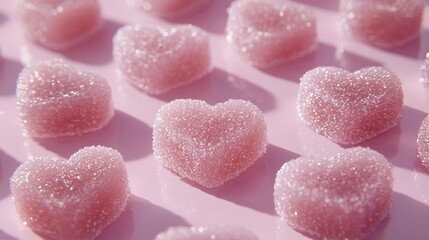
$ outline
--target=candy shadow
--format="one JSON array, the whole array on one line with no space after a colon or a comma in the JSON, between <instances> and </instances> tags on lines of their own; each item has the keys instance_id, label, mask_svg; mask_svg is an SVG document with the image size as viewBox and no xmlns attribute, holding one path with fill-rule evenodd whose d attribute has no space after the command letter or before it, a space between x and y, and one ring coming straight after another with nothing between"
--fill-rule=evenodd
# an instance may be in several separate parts
<instances>
[{"instance_id":1,"label":"candy shadow","mask_svg":"<svg viewBox=\"0 0 429 240\"><path fill-rule=\"evenodd\" d=\"M17 81L19 74L21 71L23 67L21 64L13 60L5 58L0 58L0 96L14 95L16 92Z\"/></svg>"},{"instance_id":2,"label":"candy shadow","mask_svg":"<svg viewBox=\"0 0 429 240\"><path fill-rule=\"evenodd\" d=\"M370 139L364 141L353 146L355 146L368 147L382 154L387 158L394 157L398 152L400 141L400 140L402 129L400 125L398 125ZM349 147L351 146L347 146L343 145L343 147Z\"/></svg>"},{"instance_id":3,"label":"candy shadow","mask_svg":"<svg viewBox=\"0 0 429 240\"><path fill-rule=\"evenodd\" d=\"M429 28L424 28L421 34L420 39L420 52L418 58L421 59L426 59L426 55L428 51L429 53ZM427 4L429 8L429 3L427 3Z\"/></svg>"},{"instance_id":4,"label":"candy shadow","mask_svg":"<svg viewBox=\"0 0 429 240\"><path fill-rule=\"evenodd\" d=\"M302 76L308 71L316 67L323 66L334 66L343 68L349 71L355 71L364 67L379 66L382 64L372 60L347 51L339 51L334 47L321 42L319 42L317 46L316 50L302 57L287 63L265 69L260 70L271 75L291 81L299 83Z\"/></svg>"},{"instance_id":5,"label":"candy shadow","mask_svg":"<svg viewBox=\"0 0 429 240\"><path fill-rule=\"evenodd\" d=\"M79 149L87 146L100 145L113 148L117 150L122 154L125 161L132 160L136 160L145 156L152 152L152 130L150 126L136 118L126 113L119 110L115 110L114 116L108 124L103 128L97 131L79 136L64 137L51 139L44 139L38 140L39 144L49 150L56 153L62 157L68 158Z\"/></svg>"},{"instance_id":6,"label":"candy shadow","mask_svg":"<svg viewBox=\"0 0 429 240\"><path fill-rule=\"evenodd\" d=\"M190 226L190 224L186 222L186 220L175 214L165 209L139 197L133 195L125 210L117 220L105 229L98 239L99 240L111 240L118 239L129 240L133 239L146 240L151 240L155 239L156 235L166 230L170 227L177 226Z\"/></svg>"},{"instance_id":7,"label":"candy shadow","mask_svg":"<svg viewBox=\"0 0 429 240\"><path fill-rule=\"evenodd\" d=\"M0 200L10 195L11 194L10 187L9 179L13 174L20 164L19 162L9 155L2 150L0 148Z\"/></svg>"},{"instance_id":8,"label":"candy shadow","mask_svg":"<svg viewBox=\"0 0 429 240\"><path fill-rule=\"evenodd\" d=\"M135 226L134 218L133 205L133 195L128 202L124 210L121 214L115 221L105 228L101 234L95 239L100 240L112 240L119 239L128 240L132 239L135 230L134 226Z\"/></svg>"},{"instance_id":9,"label":"candy shadow","mask_svg":"<svg viewBox=\"0 0 429 240\"><path fill-rule=\"evenodd\" d=\"M0 12L0 24L3 24L7 19L6 15L2 12Z\"/></svg>"},{"instance_id":10,"label":"candy shadow","mask_svg":"<svg viewBox=\"0 0 429 240\"><path fill-rule=\"evenodd\" d=\"M398 240L403 239L424 240L429 236L429 229L426 224L429 222L429 206L406 195L398 192L393 192L392 203L392 208L390 212L390 220L384 225L386 226L380 225L381 229L376 229L376 231L368 236L367 240L386 239Z\"/></svg>"},{"instance_id":11,"label":"candy shadow","mask_svg":"<svg viewBox=\"0 0 429 240\"><path fill-rule=\"evenodd\" d=\"M217 188L210 189L208 188L199 187L201 190L218 198L226 200L234 203L243 206L265 213L272 215L276 215L274 208L274 199L273 195L274 191L274 185L277 172L282 166L285 163L300 156L287 150L271 144L269 144L265 155L252 166L239 176L232 180Z\"/></svg>"},{"instance_id":12,"label":"candy shadow","mask_svg":"<svg viewBox=\"0 0 429 240\"><path fill-rule=\"evenodd\" d=\"M167 21L177 24L192 24L197 26L209 32L217 34L224 34L225 32L226 23L228 16L226 10L231 5L232 0L224 0L220 1L211 1L200 9L195 12L182 16L172 19L167 19Z\"/></svg>"},{"instance_id":13,"label":"candy shadow","mask_svg":"<svg viewBox=\"0 0 429 240\"><path fill-rule=\"evenodd\" d=\"M394 165L403 168L415 170L416 164L415 164L417 152L416 142L418 131L422 121L428 114L425 113L407 106L404 106L402 113L402 117L398 125L375 137L358 144L357 145L364 147L368 147L379 152L389 159L389 161ZM404 144L408 144L412 143L412 146L400 147L401 142Z\"/></svg>"},{"instance_id":14,"label":"candy shadow","mask_svg":"<svg viewBox=\"0 0 429 240\"><path fill-rule=\"evenodd\" d=\"M389 52L406 57L414 59L425 59L426 52L424 51L429 51L429 44L428 46L429 38L429 30L427 29L423 29L419 37L408 42L403 45L395 47L384 49L385 51Z\"/></svg>"},{"instance_id":15,"label":"candy shadow","mask_svg":"<svg viewBox=\"0 0 429 240\"><path fill-rule=\"evenodd\" d=\"M273 110L275 107L275 99L268 91L248 81L226 72L218 68L214 68L210 73L198 80L186 86L181 87L156 97L166 102L169 102L176 99L187 99L187 98L203 100L212 105L231 99L241 99L250 101L261 109L261 111L266 112Z\"/></svg>"},{"instance_id":16,"label":"candy shadow","mask_svg":"<svg viewBox=\"0 0 429 240\"><path fill-rule=\"evenodd\" d=\"M399 151L395 156L389 159L393 165L406 169L415 170L416 159L417 153L417 145L416 143L418 131L423 120L427 115L427 113L421 111L404 105L404 108L402 114L403 115L399 126L401 130L400 132L401 140L402 144L408 144L408 147L390 146L396 148L397 152L399 148ZM383 151L388 151L386 145L386 149L380 149L380 152L383 153ZM379 146L384 144L384 142L381 142L382 144L379 141ZM377 149L376 145L372 146ZM397 137L399 139L399 132ZM384 140L387 141L387 139Z\"/></svg>"},{"instance_id":17,"label":"candy shadow","mask_svg":"<svg viewBox=\"0 0 429 240\"><path fill-rule=\"evenodd\" d=\"M106 19L102 24L101 29L96 33L81 43L67 50L59 51L65 57L72 60L81 62L92 65L101 65L112 61L113 57L113 44L112 39L116 32L122 25L122 24Z\"/></svg>"},{"instance_id":18,"label":"candy shadow","mask_svg":"<svg viewBox=\"0 0 429 240\"><path fill-rule=\"evenodd\" d=\"M294 0L292 1L300 3L302 4L311 6L327 10L332 11L338 11L339 7L339 5L338 0L326 0L322 1L306 0Z\"/></svg>"},{"instance_id":19,"label":"candy shadow","mask_svg":"<svg viewBox=\"0 0 429 240\"><path fill-rule=\"evenodd\" d=\"M11 236L3 231L4 230L0 230L0 239L3 240L20 240L16 238Z\"/></svg>"}]
</instances>

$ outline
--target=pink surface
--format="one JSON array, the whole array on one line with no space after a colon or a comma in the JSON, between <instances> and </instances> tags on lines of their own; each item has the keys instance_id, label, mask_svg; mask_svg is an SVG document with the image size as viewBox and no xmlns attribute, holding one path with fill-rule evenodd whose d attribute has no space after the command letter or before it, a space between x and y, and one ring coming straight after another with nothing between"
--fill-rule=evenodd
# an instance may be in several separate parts
<instances>
[{"instance_id":1,"label":"pink surface","mask_svg":"<svg viewBox=\"0 0 429 240\"><path fill-rule=\"evenodd\" d=\"M219 225L220 226L198 227L193 226L189 227L177 227L169 228L168 230L158 234L155 240L210 240L214 239L219 240L257 240L258 238L250 231L244 228L239 226Z\"/></svg>"},{"instance_id":2,"label":"pink surface","mask_svg":"<svg viewBox=\"0 0 429 240\"><path fill-rule=\"evenodd\" d=\"M420 81L424 83L429 83L429 51L426 56L426 60L425 61L423 65L422 63L421 70L421 76Z\"/></svg>"},{"instance_id":3,"label":"pink surface","mask_svg":"<svg viewBox=\"0 0 429 240\"><path fill-rule=\"evenodd\" d=\"M234 99L211 106L200 100L181 99L166 104L158 111L153 127L153 143L154 157L161 162L167 168L183 177L190 179L206 187L217 187L238 176L257 161L266 151L267 139L267 129L263 114L255 105L248 101Z\"/></svg>"},{"instance_id":4,"label":"pink surface","mask_svg":"<svg viewBox=\"0 0 429 240\"><path fill-rule=\"evenodd\" d=\"M381 220L386 217L391 206L393 178L391 165L385 157L379 153L368 148L354 147L341 152L329 158L322 158L317 156L305 157L300 157L284 164L277 174L276 178L274 195L276 212L294 228L307 234L323 239L361 239L378 226Z\"/></svg>"},{"instance_id":5,"label":"pink surface","mask_svg":"<svg viewBox=\"0 0 429 240\"><path fill-rule=\"evenodd\" d=\"M429 49L429 15L425 15L421 37L404 46L387 50L380 49L341 35L340 29L333 27L339 22L338 1L295 0L313 9L317 19L319 42L316 50L304 57L280 66L262 71L251 66L238 55L225 39L226 9L231 1L213 1L201 10L173 21L166 21L144 12L126 6L123 1L100 0L104 21L104 25L94 37L70 50L54 52L26 41L23 37L18 19L13 13L13 1L3 1L0 5L0 124L2 132L0 139L0 237L7 240L20 239L34 240L39 238L19 222L10 193L8 179L19 164L31 157L60 157L67 158L84 146L101 145L113 147L123 155L129 176L132 197L124 213L100 235L99 239L154 239L156 235L172 226L204 226L220 224L242 225L261 239L309 239L291 228L276 215L274 209L273 190L275 175L283 164L302 155L316 155L330 156L340 151L343 147L310 130L299 118L296 109L299 79L307 71L318 66L336 66L351 71L370 66L383 66L393 71L401 80L404 93L404 107L401 120L397 126L374 138L360 143L360 146L370 147L380 152L392 163L394 179L391 213L368 239L426 239L429 234L427 223L429 219L429 173L418 158L416 140L419 127L429 109L429 90L419 82L420 68ZM152 153L152 126L157 112L162 105L177 98L202 99L213 105L231 98L250 100L264 113L268 132L268 144L266 154L244 173L220 187L208 190L181 180L156 161ZM107 79L111 86L115 109L115 115L107 126L99 131L80 136L36 141L23 136L16 107L16 80L24 62L50 59L59 57L81 71L92 71ZM176 23L192 23L209 32L214 70L198 81L158 97L148 96L116 76L112 53L112 38L118 27L135 23L143 23L167 26ZM429 12L429 1L426 1L425 13Z\"/></svg>"}]
</instances>

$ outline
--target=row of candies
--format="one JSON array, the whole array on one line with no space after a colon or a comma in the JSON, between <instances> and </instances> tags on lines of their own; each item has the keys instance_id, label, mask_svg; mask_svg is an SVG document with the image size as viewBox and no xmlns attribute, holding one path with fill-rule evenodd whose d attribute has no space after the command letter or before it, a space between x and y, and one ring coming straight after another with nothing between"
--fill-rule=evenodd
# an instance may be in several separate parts
<instances>
[{"instance_id":1,"label":"row of candies","mask_svg":"<svg viewBox=\"0 0 429 240\"><path fill-rule=\"evenodd\" d=\"M275 185L275 204L277 213L295 229L320 237L360 237L371 231L386 215L390 209L392 189L392 170L386 159L378 153L366 148L352 148L327 160L302 157L285 164L279 171ZM65 163L57 159L41 159L25 162L15 173L11 181L11 186L20 217L37 233L54 238L81 237L94 238L124 210L129 194L128 182L121 155L114 150L101 147L89 147L78 152ZM159 112L154 127L154 155L169 169L206 187L218 186L244 171L266 151L266 127L261 112L250 102L235 100L212 106L196 100L177 100L165 105ZM321 67L309 71L301 79L297 104L300 117L314 130L339 143L354 144L386 131L398 123L403 104L403 97L400 80L385 68L372 67L353 73L330 67ZM108 123L114 113L110 89L106 81L95 74L79 72L61 61L54 60L31 64L21 72L18 82L17 95L21 121L30 137L41 138L81 134L100 129ZM168 29L138 25L130 25L119 29L113 40L115 60L123 78L148 94L159 94L197 79L210 70L210 51L207 34L199 28L189 25ZM314 49L316 41L314 14L304 6L283 4L254 0L238 0L230 6L227 27L227 38L247 60L257 67L267 67L302 56ZM24 1L20 13L28 38L52 49L67 48L82 41L98 28L101 21L98 3L94 1L67 1L59 5L41 4L39 9L40 1ZM421 0L369 5L373 1L341 1L340 7L345 13L344 24L351 34L378 46L387 47L405 43L419 35L424 4ZM203 6L200 1L134 1L138 6L164 17L172 17L167 11L185 13ZM195 228L183 229L164 234L172 239L181 235L243 235L253 239L247 231L236 229L231 234L227 229ZM79 211L79 221L71 224L58 216ZM46 216L58 215L57 231L53 231ZM86 224L94 218L100 219L94 227L73 228L78 223ZM81 19L87 29L80 28L76 22L64 27L69 19ZM75 202L89 201L90 209L76 208ZM58 206L56 214L45 208L51 204ZM427 130L422 128L420 138L423 147L427 138L422 134ZM397 22L393 30L382 24ZM99 205L101 197L105 201L115 206ZM344 178L342 186L331 179ZM86 161L90 158L94 163L89 170ZM320 182L325 190L316 194ZM372 217L369 223L363 218L370 213ZM81 187L93 183L93 189ZM48 201L53 192L59 195ZM184 143L198 141L190 146ZM228 159L237 159L229 164ZM373 28L374 22L380 24Z\"/></svg>"}]
</instances>

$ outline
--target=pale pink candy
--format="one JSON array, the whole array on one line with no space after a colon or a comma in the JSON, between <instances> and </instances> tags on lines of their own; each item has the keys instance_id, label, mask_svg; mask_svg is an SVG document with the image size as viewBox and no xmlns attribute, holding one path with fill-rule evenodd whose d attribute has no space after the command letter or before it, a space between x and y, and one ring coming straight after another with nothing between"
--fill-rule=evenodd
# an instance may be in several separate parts
<instances>
[{"instance_id":1,"label":"pale pink candy","mask_svg":"<svg viewBox=\"0 0 429 240\"><path fill-rule=\"evenodd\" d=\"M400 79L387 69L380 67L374 67L364 68L358 71L352 73L342 69L334 67L318 67L309 71L302 76L298 91L297 107L299 115L306 124L315 131L327 137L335 142L343 144L354 144L371 138L397 125L400 120L403 103L403 94Z\"/></svg>"},{"instance_id":2,"label":"pale pink candy","mask_svg":"<svg viewBox=\"0 0 429 240\"><path fill-rule=\"evenodd\" d=\"M421 160L424 166L428 167L429 169L429 114L422 122L418 132L417 143L418 156Z\"/></svg>"},{"instance_id":3,"label":"pale pink candy","mask_svg":"<svg viewBox=\"0 0 429 240\"><path fill-rule=\"evenodd\" d=\"M143 9L143 10L151 12L159 16L166 18L173 18L184 15L188 13L196 11L202 7L211 0L130 0L131 5L135 7Z\"/></svg>"},{"instance_id":4,"label":"pale pink candy","mask_svg":"<svg viewBox=\"0 0 429 240\"><path fill-rule=\"evenodd\" d=\"M18 0L18 12L23 24L24 32L27 38L42 45L52 49L66 49L84 40L99 29L102 22L99 5L97 0Z\"/></svg>"},{"instance_id":5,"label":"pale pink candy","mask_svg":"<svg viewBox=\"0 0 429 240\"><path fill-rule=\"evenodd\" d=\"M208 34L199 28L191 25L179 25L169 29L139 25L128 25L119 29L115 36L113 41L114 47L113 53L117 68L122 78L127 80L136 87L149 94L160 94L190 83L200 78L211 70L211 58Z\"/></svg>"},{"instance_id":6,"label":"pale pink candy","mask_svg":"<svg viewBox=\"0 0 429 240\"><path fill-rule=\"evenodd\" d=\"M268 1L254 0L238 0L233 2L228 10L228 19L226 29L227 35L227 39L239 53L247 59L254 65L258 67L267 67L300 57L315 49L317 40L315 15L303 5L288 3L281 4Z\"/></svg>"},{"instance_id":7,"label":"pale pink candy","mask_svg":"<svg viewBox=\"0 0 429 240\"><path fill-rule=\"evenodd\" d=\"M50 61L37 62L23 69L19 76L17 86L17 103L21 121L28 135L37 138L49 138L74 135L80 135L89 132L95 131L103 127L109 122L113 115L113 106L110 87L105 79L93 73L79 72L59 59Z\"/></svg>"},{"instance_id":8,"label":"pale pink candy","mask_svg":"<svg viewBox=\"0 0 429 240\"><path fill-rule=\"evenodd\" d=\"M121 154L114 149L98 146L93 146L81 149L67 160L52 158L38 158L27 161L17 168L10 180L11 191L18 215L22 221L36 233L49 239L83 239L93 239L101 233L104 228L115 220L123 211L130 195L126 170Z\"/></svg>"},{"instance_id":9,"label":"pale pink candy","mask_svg":"<svg viewBox=\"0 0 429 240\"><path fill-rule=\"evenodd\" d=\"M340 0L340 7L343 17L342 21L344 30L353 36L377 46L385 48L401 45L414 39L420 35L422 21L425 4L423 0Z\"/></svg>"},{"instance_id":10,"label":"pale pink candy","mask_svg":"<svg viewBox=\"0 0 429 240\"><path fill-rule=\"evenodd\" d=\"M321 239L360 239L373 230L377 225L389 212L391 205L393 176L391 165L383 155L368 148L357 147L348 149L329 159L323 159L316 157L301 157L284 164L277 174L274 189L275 208L277 213L282 219L286 220L291 227L297 230Z\"/></svg>"},{"instance_id":11,"label":"pale pink candy","mask_svg":"<svg viewBox=\"0 0 429 240\"><path fill-rule=\"evenodd\" d=\"M252 232L240 226L219 225L221 226L197 227L194 226L190 227L177 227L171 228L161 233L156 236L155 240L214 240L256 240L258 239Z\"/></svg>"},{"instance_id":12,"label":"pale pink candy","mask_svg":"<svg viewBox=\"0 0 429 240\"><path fill-rule=\"evenodd\" d=\"M190 179L206 187L217 187L234 178L251 166L260 157L265 153L267 142L266 124L262 112L250 102L242 100L231 100L211 106L203 101L189 99L185 100L181 99L164 105L157 113L153 132L153 144L154 156L167 168L183 177Z\"/></svg>"}]
</instances>

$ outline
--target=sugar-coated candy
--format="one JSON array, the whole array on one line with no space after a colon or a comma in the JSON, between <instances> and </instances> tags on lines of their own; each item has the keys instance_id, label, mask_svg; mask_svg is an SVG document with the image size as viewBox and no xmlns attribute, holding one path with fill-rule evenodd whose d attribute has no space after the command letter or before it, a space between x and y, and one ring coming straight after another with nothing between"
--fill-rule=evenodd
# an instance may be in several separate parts
<instances>
[{"instance_id":1,"label":"sugar-coated candy","mask_svg":"<svg viewBox=\"0 0 429 240\"><path fill-rule=\"evenodd\" d=\"M368 148L357 147L348 149L328 159L320 158L316 156L306 157L300 157L284 164L277 174L274 189L275 209L278 215L293 228L304 233L314 236L318 239L360 239L376 228L377 224L388 215L390 209L393 189L392 184L393 180L392 167L385 157L379 153Z\"/></svg>"},{"instance_id":2,"label":"sugar-coated candy","mask_svg":"<svg viewBox=\"0 0 429 240\"><path fill-rule=\"evenodd\" d=\"M336 142L342 144L354 144L372 138L381 133L397 125L400 120L403 106L403 94L400 79L392 72L382 67L372 67L364 68L354 72L349 72L343 69L332 67L318 67L307 72L302 76L298 91L297 107L298 113L301 118L310 128Z\"/></svg>"},{"instance_id":3,"label":"sugar-coated candy","mask_svg":"<svg viewBox=\"0 0 429 240\"><path fill-rule=\"evenodd\" d=\"M28 39L46 47L57 50L66 49L79 43L84 40L98 30L102 22L98 0L18 0L17 5L19 16L22 22L24 33Z\"/></svg>"},{"instance_id":4,"label":"sugar-coated candy","mask_svg":"<svg viewBox=\"0 0 429 240\"><path fill-rule=\"evenodd\" d=\"M208 3L211 0L130 0L131 5L135 7L139 8L165 18L174 18L185 15L192 12L196 11Z\"/></svg>"},{"instance_id":5,"label":"sugar-coated candy","mask_svg":"<svg viewBox=\"0 0 429 240\"><path fill-rule=\"evenodd\" d=\"M46 61L36 62L24 68L19 75L17 86L17 102L20 118L27 134L32 137L37 138L50 138L64 136L79 135L97 130L103 127L109 122L112 117L114 112L110 87L105 79L93 73L84 72L80 72L65 63L61 60L50 60Z\"/></svg>"},{"instance_id":6,"label":"sugar-coated candy","mask_svg":"<svg viewBox=\"0 0 429 240\"><path fill-rule=\"evenodd\" d=\"M298 58L310 52L315 49L317 40L316 25L316 19L314 13L302 5L294 3L276 3L271 1L253 0L238 0L233 2L228 10L228 17L226 29L227 35L227 39L241 55L254 65L261 68L267 67Z\"/></svg>"},{"instance_id":7,"label":"sugar-coated candy","mask_svg":"<svg viewBox=\"0 0 429 240\"><path fill-rule=\"evenodd\" d=\"M239 226L231 225L218 225L220 226L197 227L194 226L190 227L174 227L167 230L161 233L156 236L155 240L214 240L257 240L258 238L251 232L243 227Z\"/></svg>"},{"instance_id":8,"label":"sugar-coated candy","mask_svg":"<svg viewBox=\"0 0 429 240\"><path fill-rule=\"evenodd\" d=\"M250 166L265 153L267 142L266 124L262 112L249 101L239 100L231 100L211 106L202 100L180 99L164 105L158 112L154 123L153 138L153 148L155 158L162 162L163 166L185 178L192 180L205 187L217 187L236 177Z\"/></svg>"},{"instance_id":9,"label":"sugar-coated candy","mask_svg":"<svg viewBox=\"0 0 429 240\"><path fill-rule=\"evenodd\" d=\"M417 140L417 144L418 156L422 162L422 164L428 168L429 168L429 115L425 117L425 118L422 122L418 132Z\"/></svg>"},{"instance_id":10,"label":"sugar-coated candy","mask_svg":"<svg viewBox=\"0 0 429 240\"><path fill-rule=\"evenodd\" d=\"M113 149L99 146L92 146L83 148L71 156L69 160L45 157L28 160L16 169L10 180L11 191L19 218L36 233L45 238L50 239L72 240L79 239L84 240L93 239L98 235L123 212L130 196L127 174L123 159L120 153Z\"/></svg>"},{"instance_id":11,"label":"sugar-coated candy","mask_svg":"<svg viewBox=\"0 0 429 240\"><path fill-rule=\"evenodd\" d=\"M190 83L200 78L211 70L211 59L209 39L207 33L198 27L191 25L180 25L167 29L162 27L158 27L139 25L128 25L119 29L115 36L113 41L114 45L113 55L121 78L125 79L141 90L149 94L160 94Z\"/></svg>"},{"instance_id":12,"label":"sugar-coated candy","mask_svg":"<svg viewBox=\"0 0 429 240\"><path fill-rule=\"evenodd\" d=\"M340 0L340 9L342 13L342 23L344 31L357 38L379 47L386 48L398 46L417 38L420 34L425 4L423 0Z\"/></svg>"}]
</instances>

